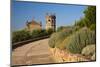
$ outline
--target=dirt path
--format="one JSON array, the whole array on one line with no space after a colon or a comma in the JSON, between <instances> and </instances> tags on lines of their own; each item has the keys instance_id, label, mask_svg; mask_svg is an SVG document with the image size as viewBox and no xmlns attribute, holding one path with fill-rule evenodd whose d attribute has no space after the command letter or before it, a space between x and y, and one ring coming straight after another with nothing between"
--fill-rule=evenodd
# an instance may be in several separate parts
<instances>
[{"instance_id":1,"label":"dirt path","mask_svg":"<svg viewBox=\"0 0 100 67\"><path fill-rule=\"evenodd\" d=\"M54 61L51 56L51 54L49 50L48 41L48 39L44 39L42 40L37 41L33 42L32 42L23 46L16 48L12 53L12 65L25 65L38 64L50 63L54 63Z\"/></svg>"}]
</instances>

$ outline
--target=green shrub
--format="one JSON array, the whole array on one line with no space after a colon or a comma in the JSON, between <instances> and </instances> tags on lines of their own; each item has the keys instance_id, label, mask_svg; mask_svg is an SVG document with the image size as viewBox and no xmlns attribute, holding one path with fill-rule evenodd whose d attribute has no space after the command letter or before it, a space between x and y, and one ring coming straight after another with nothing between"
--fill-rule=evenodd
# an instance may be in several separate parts
<instances>
[{"instance_id":1,"label":"green shrub","mask_svg":"<svg viewBox=\"0 0 100 67\"><path fill-rule=\"evenodd\" d=\"M47 34L51 34L55 31L53 29L50 29L46 30Z\"/></svg>"},{"instance_id":2,"label":"green shrub","mask_svg":"<svg viewBox=\"0 0 100 67\"><path fill-rule=\"evenodd\" d=\"M20 31L16 31L12 33L12 43L20 42L23 41L31 39L33 39L44 36L49 35L51 35L47 33L46 30L34 30L31 32L24 30L18 30Z\"/></svg>"},{"instance_id":3,"label":"green shrub","mask_svg":"<svg viewBox=\"0 0 100 67\"><path fill-rule=\"evenodd\" d=\"M47 30L41 30L40 34L39 32L39 37L40 37L44 36L49 35L46 31Z\"/></svg>"},{"instance_id":4,"label":"green shrub","mask_svg":"<svg viewBox=\"0 0 100 67\"><path fill-rule=\"evenodd\" d=\"M96 24L92 24L90 27L91 30L96 30Z\"/></svg>"},{"instance_id":5,"label":"green shrub","mask_svg":"<svg viewBox=\"0 0 100 67\"><path fill-rule=\"evenodd\" d=\"M48 32L45 30L33 30L31 34L32 38L42 37L43 36L50 35L50 32Z\"/></svg>"},{"instance_id":6,"label":"green shrub","mask_svg":"<svg viewBox=\"0 0 100 67\"><path fill-rule=\"evenodd\" d=\"M33 30L31 34L32 38L35 38L40 36L38 35L42 32L39 30Z\"/></svg>"},{"instance_id":7,"label":"green shrub","mask_svg":"<svg viewBox=\"0 0 100 67\"><path fill-rule=\"evenodd\" d=\"M57 28L57 32L58 32L62 31L64 27L62 26Z\"/></svg>"},{"instance_id":8,"label":"green shrub","mask_svg":"<svg viewBox=\"0 0 100 67\"><path fill-rule=\"evenodd\" d=\"M56 33L53 33L50 38L48 44L49 42L49 46L53 48L55 47L56 37Z\"/></svg>"},{"instance_id":9,"label":"green shrub","mask_svg":"<svg viewBox=\"0 0 100 67\"><path fill-rule=\"evenodd\" d=\"M59 46L60 48L61 49L67 50L66 49L66 44L67 46L70 40L70 35L64 39L62 43L61 42Z\"/></svg>"},{"instance_id":10,"label":"green shrub","mask_svg":"<svg viewBox=\"0 0 100 67\"><path fill-rule=\"evenodd\" d=\"M21 30L19 31L13 32L12 35L12 43L23 41L31 38L31 36L29 32L25 30Z\"/></svg>"},{"instance_id":11,"label":"green shrub","mask_svg":"<svg viewBox=\"0 0 100 67\"><path fill-rule=\"evenodd\" d=\"M69 40L70 41L65 40L63 44L66 45L66 49L73 53L81 53L82 49L87 45L90 44L94 44L95 42L95 33L91 31L86 28L82 28L84 29L81 29L78 31L74 33L68 38L65 38Z\"/></svg>"},{"instance_id":12,"label":"green shrub","mask_svg":"<svg viewBox=\"0 0 100 67\"><path fill-rule=\"evenodd\" d=\"M57 28L57 32L65 31L66 32L72 32L74 28L75 27L69 26L62 26Z\"/></svg>"},{"instance_id":13,"label":"green shrub","mask_svg":"<svg viewBox=\"0 0 100 67\"><path fill-rule=\"evenodd\" d=\"M60 48L59 46L60 46L63 41L70 33L71 32L60 31L62 32L57 32L51 35L49 42L49 46L53 48L54 48L55 45L57 47Z\"/></svg>"},{"instance_id":14,"label":"green shrub","mask_svg":"<svg viewBox=\"0 0 100 67\"><path fill-rule=\"evenodd\" d=\"M89 56L93 56L93 55L95 52L95 48L96 48L94 44L92 45L87 45L87 46L83 48L81 53L83 54L81 55Z\"/></svg>"},{"instance_id":15,"label":"green shrub","mask_svg":"<svg viewBox=\"0 0 100 67\"><path fill-rule=\"evenodd\" d=\"M58 32L56 37L56 41L55 46L59 48L63 47L62 46L62 43L66 37L70 35L70 32L60 31L62 32Z\"/></svg>"}]
</instances>

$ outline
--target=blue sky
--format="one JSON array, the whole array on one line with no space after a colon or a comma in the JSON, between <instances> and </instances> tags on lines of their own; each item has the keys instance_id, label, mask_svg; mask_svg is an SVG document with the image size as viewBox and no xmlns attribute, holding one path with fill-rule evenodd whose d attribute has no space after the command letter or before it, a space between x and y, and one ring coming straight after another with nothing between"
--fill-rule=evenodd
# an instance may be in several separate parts
<instances>
[{"instance_id":1,"label":"blue sky","mask_svg":"<svg viewBox=\"0 0 100 67\"><path fill-rule=\"evenodd\" d=\"M57 27L61 26L65 26L72 25L75 21L76 20L77 20L84 16L83 12L84 10L84 8L85 10L87 6L79 5L67 5L57 4L43 3L31 2L27 2L13 1L12 4L11 8L12 6L11 20L12 30L16 30L25 28L25 25L27 20L30 21L33 19L37 21L41 21L42 23L43 28L45 28L45 22L46 24L45 19L46 13L55 13L56 15L56 22L57 26L56 24Z\"/></svg>"}]
</instances>

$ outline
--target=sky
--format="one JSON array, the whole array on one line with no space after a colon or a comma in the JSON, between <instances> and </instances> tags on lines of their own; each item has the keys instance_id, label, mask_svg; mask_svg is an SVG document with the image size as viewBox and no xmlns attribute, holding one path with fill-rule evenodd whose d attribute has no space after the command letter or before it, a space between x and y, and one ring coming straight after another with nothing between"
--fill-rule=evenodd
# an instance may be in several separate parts
<instances>
[{"instance_id":1,"label":"sky","mask_svg":"<svg viewBox=\"0 0 100 67\"><path fill-rule=\"evenodd\" d=\"M41 21L42 23L42 27L45 28L46 22L45 17L47 12L48 13L55 13L56 17L56 25L57 27L62 26L66 26L74 24L76 20L78 20L84 16L84 13L83 13L87 6L79 5L65 4L61 4L47 3L31 2L27 2L13 1L11 7L11 22L12 30L17 30L25 28L27 20L28 21L34 20L37 21Z\"/></svg>"}]
</instances>

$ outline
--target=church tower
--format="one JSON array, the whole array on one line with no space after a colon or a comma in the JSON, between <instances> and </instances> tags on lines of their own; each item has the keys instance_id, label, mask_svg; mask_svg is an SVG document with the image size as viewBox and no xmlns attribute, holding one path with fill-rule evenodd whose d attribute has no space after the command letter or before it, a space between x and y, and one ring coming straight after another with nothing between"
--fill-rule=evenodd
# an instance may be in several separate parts
<instances>
[{"instance_id":1,"label":"church tower","mask_svg":"<svg viewBox=\"0 0 100 67\"><path fill-rule=\"evenodd\" d=\"M55 14L47 14L46 17L46 30L52 29L54 32L56 29L56 18Z\"/></svg>"}]
</instances>

